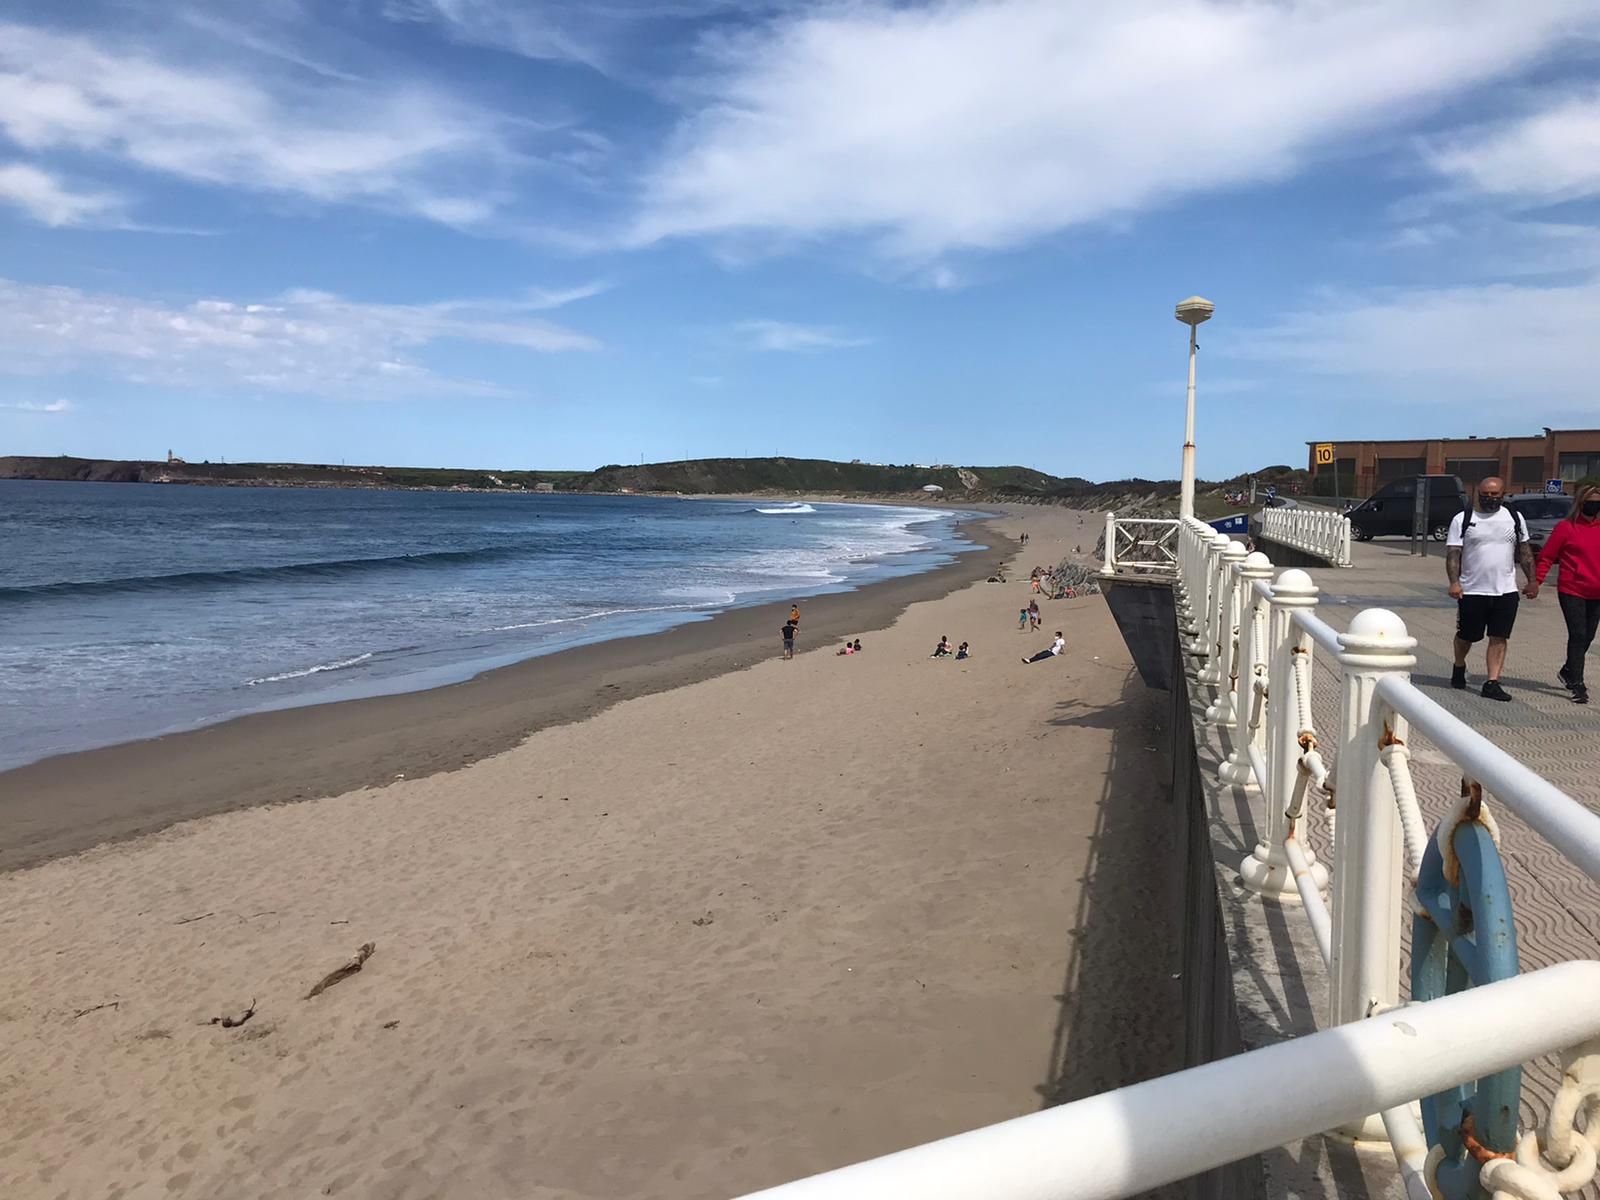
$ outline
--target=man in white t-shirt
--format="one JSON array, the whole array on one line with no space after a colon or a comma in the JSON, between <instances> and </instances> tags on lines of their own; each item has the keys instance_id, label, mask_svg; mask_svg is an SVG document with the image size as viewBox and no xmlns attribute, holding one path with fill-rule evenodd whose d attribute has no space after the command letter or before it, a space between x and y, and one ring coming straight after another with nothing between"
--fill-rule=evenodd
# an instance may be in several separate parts
<instances>
[{"instance_id":1,"label":"man in white t-shirt","mask_svg":"<svg viewBox=\"0 0 1600 1200\"><path fill-rule=\"evenodd\" d=\"M1052 644L1048 649L1041 651L1030 657L1026 657L1021 660L1025 663L1032 663L1046 661L1063 653L1065 643L1062 631L1056 631Z\"/></svg>"},{"instance_id":2,"label":"man in white t-shirt","mask_svg":"<svg viewBox=\"0 0 1600 1200\"><path fill-rule=\"evenodd\" d=\"M1478 484L1475 507L1454 517L1447 538L1446 568L1450 595L1457 600L1458 613L1451 687L1466 688L1466 659L1471 646L1487 636L1487 677L1481 695L1502 702L1511 700L1499 681L1518 608L1516 568L1519 564L1530 587L1534 577L1534 560L1524 519L1503 506L1505 484L1499 477L1487 477Z\"/></svg>"}]
</instances>

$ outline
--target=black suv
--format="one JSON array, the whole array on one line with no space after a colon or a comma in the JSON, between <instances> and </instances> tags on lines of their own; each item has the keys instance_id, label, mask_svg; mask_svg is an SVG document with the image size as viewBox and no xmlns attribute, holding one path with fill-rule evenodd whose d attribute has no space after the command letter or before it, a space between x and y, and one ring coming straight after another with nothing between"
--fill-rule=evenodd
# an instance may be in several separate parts
<instances>
[{"instance_id":1,"label":"black suv","mask_svg":"<svg viewBox=\"0 0 1600 1200\"><path fill-rule=\"evenodd\" d=\"M1454 475L1419 475L1401 478L1384 485L1371 497L1349 511L1353 537L1364 542L1379 536L1410 536L1413 526L1413 516L1419 488L1425 488L1428 534L1434 541L1445 541L1452 518L1464 510L1468 503L1467 493L1459 477Z\"/></svg>"}]
</instances>

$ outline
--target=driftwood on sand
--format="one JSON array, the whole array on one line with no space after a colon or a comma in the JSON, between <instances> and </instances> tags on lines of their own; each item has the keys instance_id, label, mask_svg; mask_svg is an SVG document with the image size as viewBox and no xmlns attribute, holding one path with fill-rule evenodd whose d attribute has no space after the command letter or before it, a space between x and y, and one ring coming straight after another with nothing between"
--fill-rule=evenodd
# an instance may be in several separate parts
<instances>
[{"instance_id":1,"label":"driftwood on sand","mask_svg":"<svg viewBox=\"0 0 1600 1200\"><path fill-rule=\"evenodd\" d=\"M328 988L362 970L364 963L375 952L375 943L369 942L363 944L349 961L327 975L311 988L304 998L308 1000L315 997Z\"/></svg>"}]
</instances>

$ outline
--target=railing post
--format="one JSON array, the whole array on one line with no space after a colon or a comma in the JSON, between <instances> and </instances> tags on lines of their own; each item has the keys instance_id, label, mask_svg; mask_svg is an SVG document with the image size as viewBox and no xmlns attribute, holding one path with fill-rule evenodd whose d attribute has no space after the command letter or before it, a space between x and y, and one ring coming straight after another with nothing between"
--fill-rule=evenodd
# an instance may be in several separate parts
<instances>
[{"instance_id":1,"label":"railing post","mask_svg":"<svg viewBox=\"0 0 1600 1200\"><path fill-rule=\"evenodd\" d=\"M1199 682L1213 684L1221 681L1215 650L1222 619L1222 607L1227 578L1225 574L1227 567L1223 560L1223 552L1234 543L1228 535L1218 532L1211 539L1207 546L1205 580L1205 592L1199 625L1199 639L1193 653L1206 661L1196 677Z\"/></svg>"},{"instance_id":2,"label":"railing post","mask_svg":"<svg viewBox=\"0 0 1600 1200\"><path fill-rule=\"evenodd\" d=\"M1105 524L1103 542L1103 564L1105 574L1114 574L1115 566L1115 552L1116 520L1114 512L1108 511L1105 515Z\"/></svg>"},{"instance_id":3,"label":"railing post","mask_svg":"<svg viewBox=\"0 0 1600 1200\"><path fill-rule=\"evenodd\" d=\"M1185 652L1190 651L1197 635L1197 580L1198 576L1197 557L1200 553L1198 538L1192 527L1180 520L1179 529L1180 558L1179 565L1179 578L1181 585L1179 589L1177 612L1181 646Z\"/></svg>"},{"instance_id":4,"label":"railing post","mask_svg":"<svg viewBox=\"0 0 1600 1200\"><path fill-rule=\"evenodd\" d=\"M1202 719L1215 726L1230 727L1235 723L1234 688L1241 616L1241 578L1238 569L1246 559L1247 552L1241 542L1231 541L1222 551L1218 566L1223 584L1218 608L1219 620L1212 662L1216 668L1219 691L1215 701L1207 709Z\"/></svg>"},{"instance_id":5,"label":"railing post","mask_svg":"<svg viewBox=\"0 0 1600 1200\"><path fill-rule=\"evenodd\" d=\"M1341 555L1339 565L1347 567L1353 565L1352 526L1348 517L1341 517L1341 532L1340 537Z\"/></svg>"},{"instance_id":6,"label":"railing post","mask_svg":"<svg viewBox=\"0 0 1600 1200\"><path fill-rule=\"evenodd\" d=\"M1251 745L1261 747L1262 731L1249 729L1255 706L1255 687L1257 680L1265 678L1267 666L1264 622L1257 617L1256 583L1271 579L1272 565L1266 555L1258 551L1247 556L1237 569L1240 582L1240 603L1239 650L1234 672L1233 704L1236 729L1233 748L1218 773L1222 781L1249 787L1255 779L1249 753Z\"/></svg>"},{"instance_id":7,"label":"railing post","mask_svg":"<svg viewBox=\"0 0 1600 1200\"><path fill-rule=\"evenodd\" d=\"M1377 682L1388 674L1407 675L1416 661L1411 652L1416 644L1399 616L1385 609L1367 609L1358 614L1340 637L1343 687L1337 761L1339 814L1334 855L1330 1025L1361 1020L1398 1003L1402 915L1406 908L1402 872L1402 832L1389 775L1380 762L1382 723L1374 701ZM1383 1137L1381 1122L1371 1116L1363 1125L1348 1130L1357 1136Z\"/></svg>"},{"instance_id":8,"label":"railing post","mask_svg":"<svg viewBox=\"0 0 1600 1200\"><path fill-rule=\"evenodd\" d=\"M1269 609L1267 641L1268 688L1265 785L1263 789L1264 825L1261 840L1241 866L1241 879L1250 890L1289 902L1298 902L1298 892L1284 846L1288 828L1286 809L1294 788L1299 753L1293 655L1300 638L1293 623L1292 611L1316 607L1318 591L1307 572L1292 568L1282 572L1273 586ZM1321 868L1318 886L1325 882L1325 868Z\"/></svg>"}]
</instances>

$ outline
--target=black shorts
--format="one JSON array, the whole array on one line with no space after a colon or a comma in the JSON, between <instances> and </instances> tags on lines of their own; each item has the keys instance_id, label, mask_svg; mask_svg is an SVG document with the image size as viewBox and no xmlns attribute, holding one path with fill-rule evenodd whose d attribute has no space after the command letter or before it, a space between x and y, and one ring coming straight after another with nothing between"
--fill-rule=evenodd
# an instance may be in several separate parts
<instances>
[{"instance_id":1,"label":"black shorts","mask_svg":"<svg viewBox=\"0 0 1600 1200\"><path fill-rule=\"evenodd\" d=\"M1514 591L1499 595L1465 595L1458 600L1457 638L1469 643L1475 643L1483 639L1486 633L1491 638L1509 639L1518 612L1519 594Z\"/></svg>"}]
</instances>

